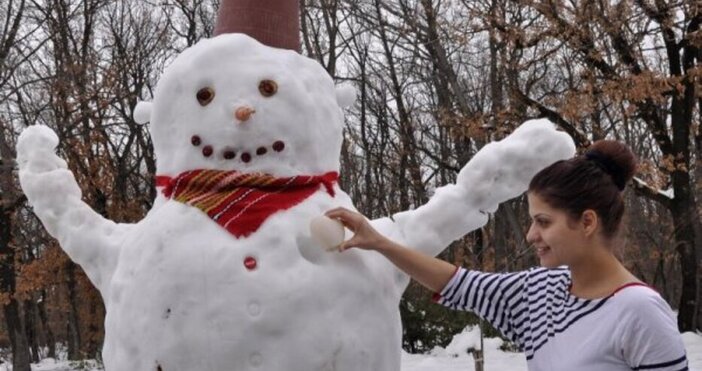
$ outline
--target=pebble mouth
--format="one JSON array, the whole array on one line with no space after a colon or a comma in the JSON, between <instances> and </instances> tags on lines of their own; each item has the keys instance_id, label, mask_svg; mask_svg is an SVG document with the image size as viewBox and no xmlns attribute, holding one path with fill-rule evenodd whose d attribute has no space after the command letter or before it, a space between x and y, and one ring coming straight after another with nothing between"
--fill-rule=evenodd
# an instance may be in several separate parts
<instances>
[{"instance_id":1,"label":"pebble mouth","mask_svg":"<svg viewBox=\"0 0 702 371\"><path fill-rule=\"evenodd\" d=\"M236 156L236 152L232 150L226 149L223 151L223 155L224 159L230 160L235 158Z\"/></svg>"},{"instance_id":2,"label":"pebble mouth","mask_svg":"<svg viewBox=\"0 0 702 371\"><path fill-rule=\"evenodd\" d=\"M218 153L220 158L228 161L236 159L238 154L241 162L248 163L254 160L254 156L264 156L272 151L278 153L285 151L285 143L281 140L277 140L268 146L257 146L254 150L238 149L229 146L219 149L210 144L206 144L199 135L193 135L190 139L190 143L193 147L200 148L202 156L206 158L211 158L213 154Z\"/></svg>"}]
</instances>

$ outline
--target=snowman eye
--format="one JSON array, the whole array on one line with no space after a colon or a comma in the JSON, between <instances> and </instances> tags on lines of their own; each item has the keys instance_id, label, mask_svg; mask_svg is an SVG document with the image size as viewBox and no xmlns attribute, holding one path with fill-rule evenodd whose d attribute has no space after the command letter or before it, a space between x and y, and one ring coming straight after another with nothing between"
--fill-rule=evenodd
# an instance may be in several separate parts
<instances>
[{"instance_id":1,"label":"snowman eye","mask_svg":"<svg viewBox=\"0 0 702 371\"><path fill-rule=\"evenodd\" d=\"M215 95L214 91L212 88L206 87L201 89L197 92L196 97L201 106L205 106L211 102Z\"/></svg>"},{"instance_id":2,"label":"snowman eye","mask_svg":"<svg viewBox=\"0 0 702 371\"><path fill-rule=\"evenodd\" d=\"M270 97L276 94L278 88L276 82L272 80L262 80L259 84L259 90L261 94L265 97Z\"/></svg>"}]
</instances>

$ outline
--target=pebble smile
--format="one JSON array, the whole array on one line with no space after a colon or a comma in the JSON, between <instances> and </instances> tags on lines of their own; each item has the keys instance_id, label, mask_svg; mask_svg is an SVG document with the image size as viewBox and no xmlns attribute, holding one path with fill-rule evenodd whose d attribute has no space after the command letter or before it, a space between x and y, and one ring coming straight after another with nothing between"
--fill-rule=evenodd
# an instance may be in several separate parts
<instances>
[{"instance_id":1,"label":"pebble smile","mask_svg":"<svg viewBox=\"0 0 702 371\"><path fill-rule=\"evenodd\" d=\"M254 153L258 156L262 156L268 153L268 148L264 146L260 146L254 151L242 151L239 157L243 163L247 163L251 161L252 157L251 153ZM221 152L221 157L227 160L232 160L236 158L238 151L235 150L229 147L225 147ZM282 152L285 148L285 142L278 140L271 144L270 148L276 152ZM211 157L215 151L212 145L207 144L202 147L202 155L207 158ZM201 137L197 135L193 135L190 140L191 144L195 147L200 147L203 143Z\"/></svg>"}]
</instances>

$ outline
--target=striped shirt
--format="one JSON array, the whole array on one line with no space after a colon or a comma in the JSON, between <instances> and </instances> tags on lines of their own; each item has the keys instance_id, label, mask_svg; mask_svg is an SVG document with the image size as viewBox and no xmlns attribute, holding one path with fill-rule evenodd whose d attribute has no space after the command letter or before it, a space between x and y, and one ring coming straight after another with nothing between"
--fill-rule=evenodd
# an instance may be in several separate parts
<instances>
[{"instance_id":1,"label":"striped shirt","mask_svg":"<svg viewBox=\"0 0 702 371\"><path fill-rule=\"evenodd\" d=\"M441 304L453 309L472 311L490 323L525 352L529 370L576 371L595 370L599 371L644 370L667 371L688 370L686 352L671 309L658 293L647 286L639 284L625 285L607 297L589 300L570 295L571 277L568 268L549 269L535 268L527 271L503 274L478 272L459 268L443 290L434 298Z\"/></svg>"}]
</instances>

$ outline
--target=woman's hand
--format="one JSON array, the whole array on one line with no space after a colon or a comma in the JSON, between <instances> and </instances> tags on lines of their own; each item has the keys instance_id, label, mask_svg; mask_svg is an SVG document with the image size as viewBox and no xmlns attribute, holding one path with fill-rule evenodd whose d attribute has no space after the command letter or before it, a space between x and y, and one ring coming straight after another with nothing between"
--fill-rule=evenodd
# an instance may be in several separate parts
<instances>
[{"instance_id":1,"label":"woman's hand","mask_svg":"<svg viewBox=\"0 0 702 371\"><path fill-rule=\"evenodd\" d=\"M426 287L436 292L440 292L444 288L456 271L456 266L406 247L392 241L384 236L374 229L363 215L343 208L336 208L324 213L327 217L338 220L346 227L354 232L354 236L349 240L342 243L339 247L340 251L353 247L377 251L382 254L400 269Z\"/></svg>"},{"instance_id":2,"label":"woman's hand","mask_svg":"<svg viewBox=\"0 0 702 371\"><path fill-rule=\"evenodd\" d=\"M359 213L340 207L328 211L324 214L329 218L337 220L354 233L352 238L344 242L338 247L341 252L352 247L356 247L368 250L380 250L389 240L372 227L366 217Z\"/></svg>"}]
</instances>

